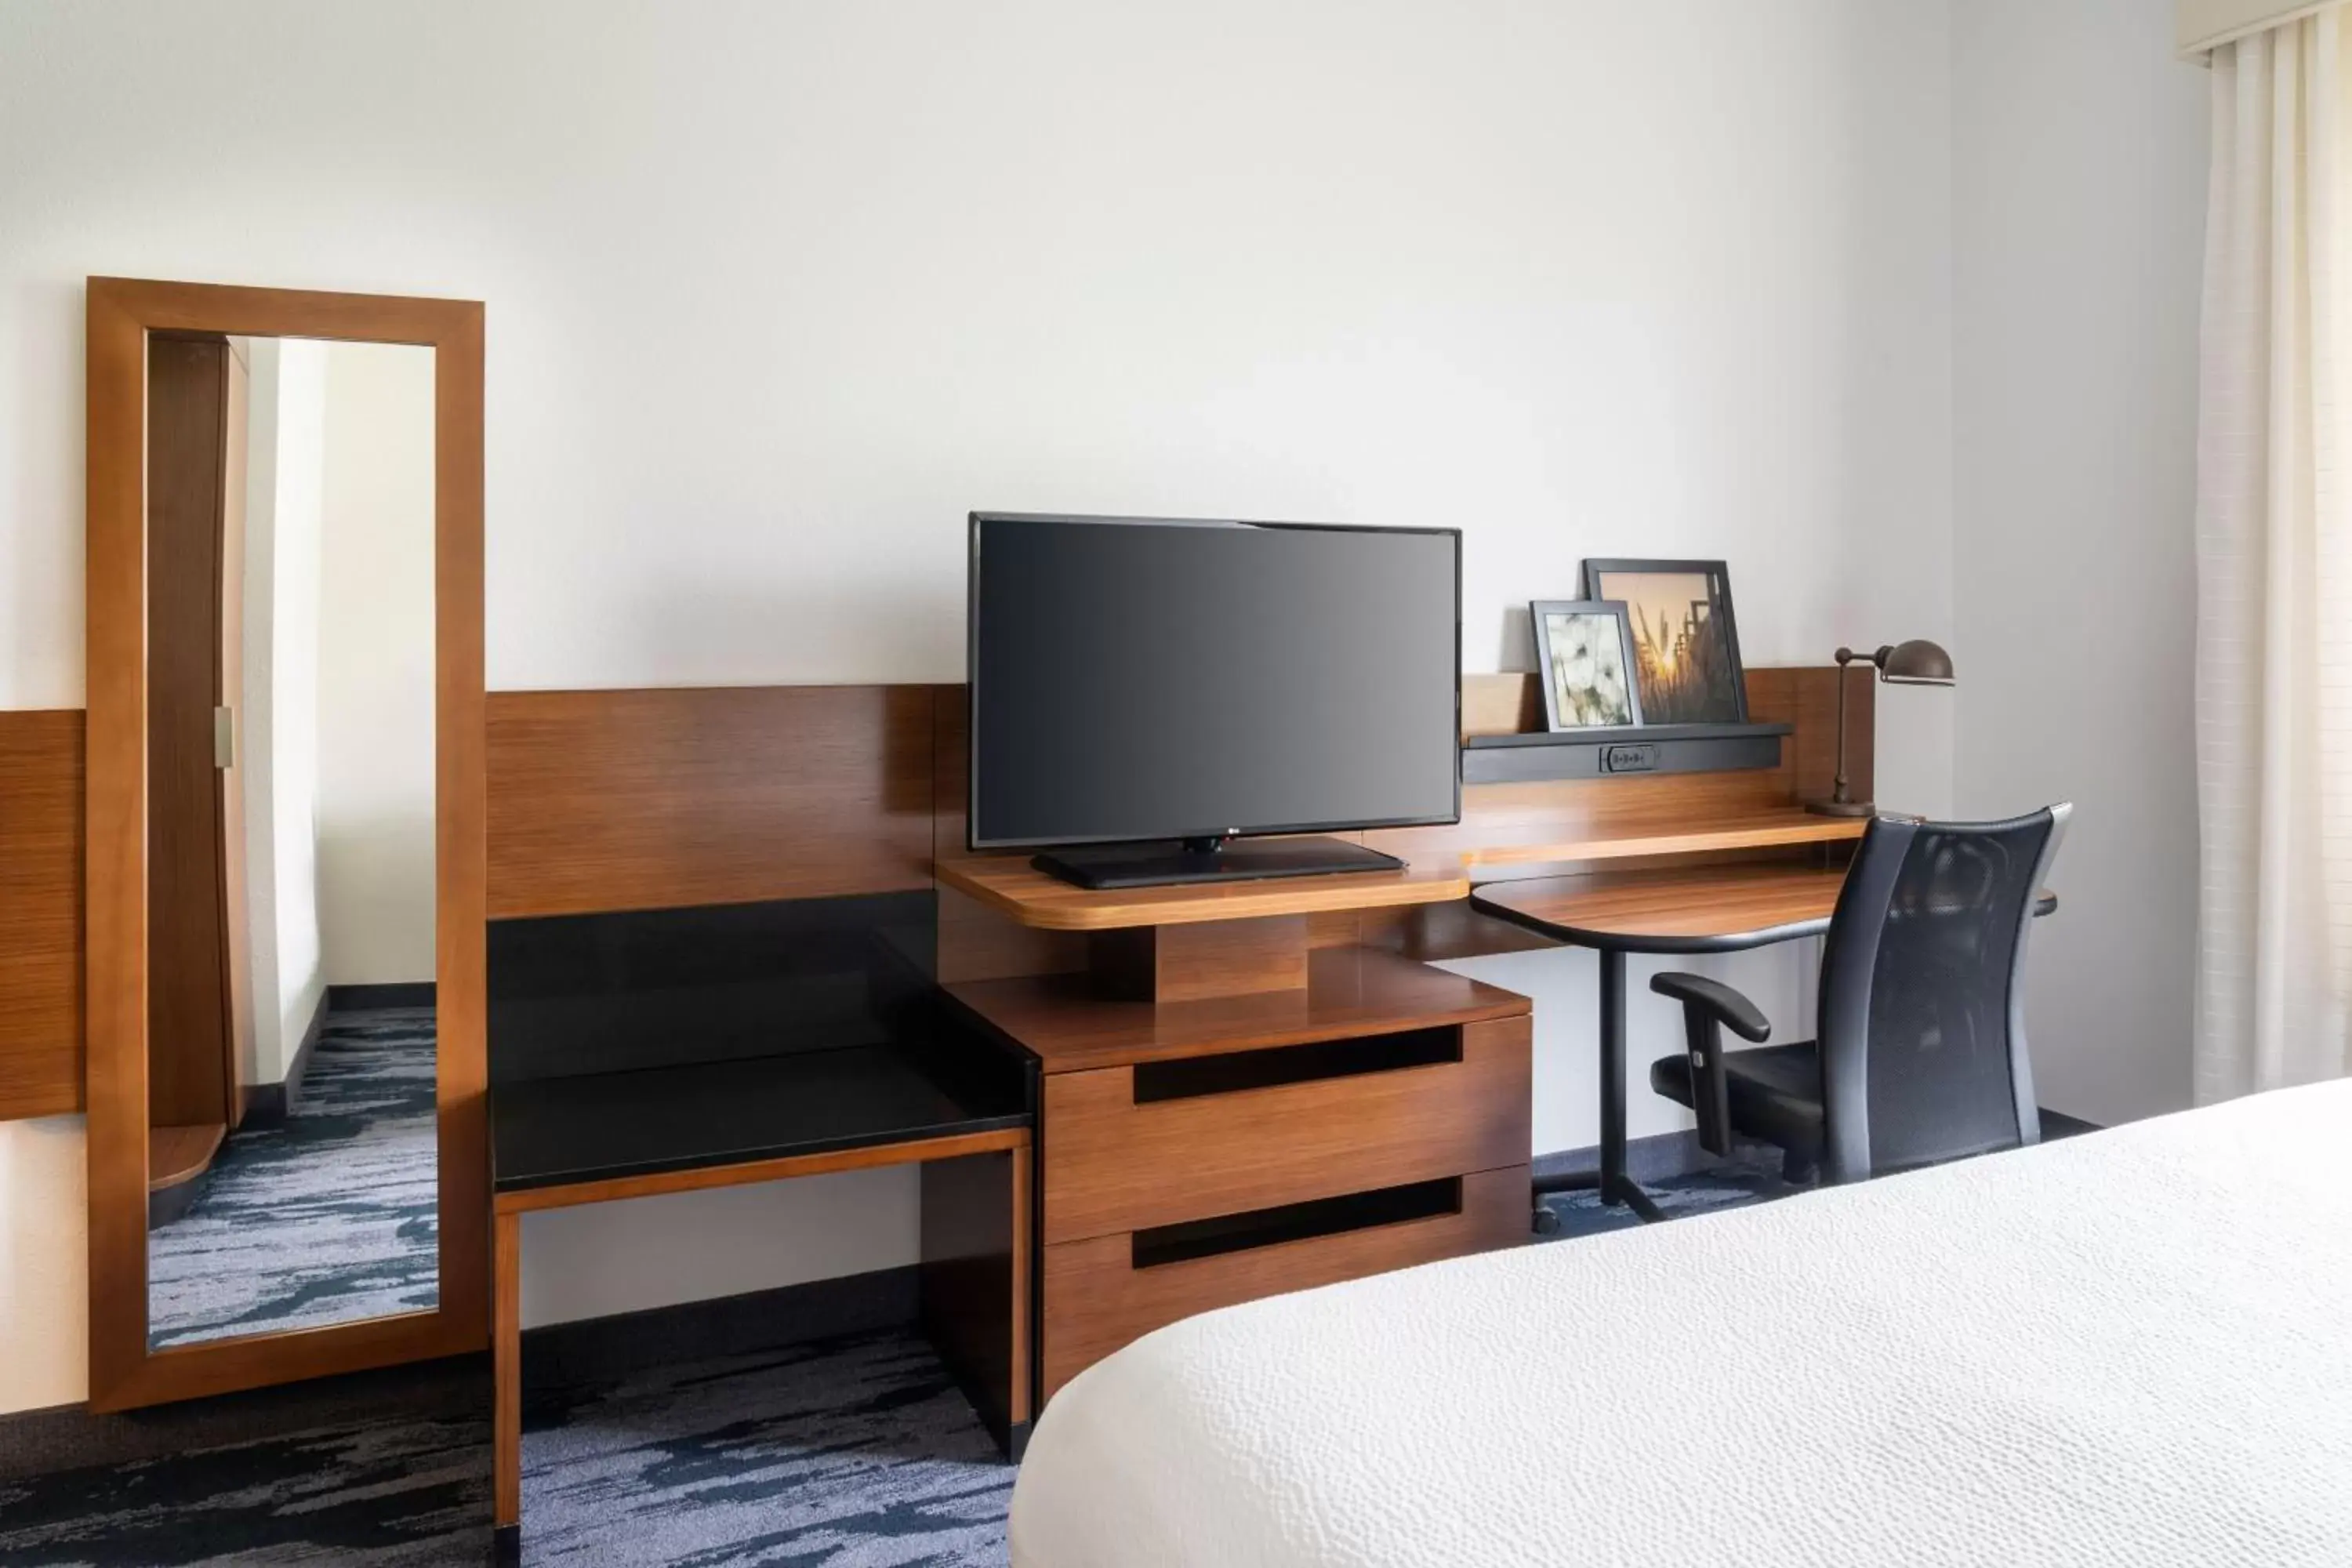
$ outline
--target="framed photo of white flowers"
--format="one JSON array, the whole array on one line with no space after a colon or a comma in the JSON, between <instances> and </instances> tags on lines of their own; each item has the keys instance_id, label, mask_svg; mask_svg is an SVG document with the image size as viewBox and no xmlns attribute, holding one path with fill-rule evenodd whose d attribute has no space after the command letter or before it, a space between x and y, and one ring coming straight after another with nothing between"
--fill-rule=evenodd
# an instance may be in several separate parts
<instances>
[{"instance_id":1,"label":"framed photo of white flowers","mask_svg":"<svg viewBox=\"0 0 2352 1568\"><path fill-rule=\"evenodd\" d=\"M1569 602L1533 602L1530 606L1548 726L1552 731L1635 726L1642 722L1636 661L1627 608L1622 602L1591 600Z\"/></svg>"}]
</instances>

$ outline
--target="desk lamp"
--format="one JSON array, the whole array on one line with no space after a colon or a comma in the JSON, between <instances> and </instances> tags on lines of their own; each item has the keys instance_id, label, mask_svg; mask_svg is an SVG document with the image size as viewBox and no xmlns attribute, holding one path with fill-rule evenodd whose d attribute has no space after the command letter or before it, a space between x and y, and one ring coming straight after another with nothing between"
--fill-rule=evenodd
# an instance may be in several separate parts
<instances>
[{"instance_id":1,"label":"desk lamp","mask_svg":"<svg viewBox=\"0 0 2352 1568\"><path fill-rule=\"evenodd\" d=\"M1883 646L1865 660L1876 669L1881 682L1896 685L1950 687L1956 683L1952 662L1945 648L1928 640L1909 640L1899 645ZM1808 802L1807 810L1817 815L1843 817L1865 817L1874 815L1874 802L1852 800L1847 770L1847 666L1864 657L1843 646L1836 651L1835 661L1839 668L1837 770L1832 795L1826 801Z\"/></svg>"}]
</instances>

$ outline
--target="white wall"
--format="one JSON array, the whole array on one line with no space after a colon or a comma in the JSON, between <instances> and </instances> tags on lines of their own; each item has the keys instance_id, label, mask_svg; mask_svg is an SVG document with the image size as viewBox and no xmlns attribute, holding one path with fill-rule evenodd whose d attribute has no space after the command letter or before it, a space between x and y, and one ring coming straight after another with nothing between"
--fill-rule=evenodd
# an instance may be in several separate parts
<instances>
[{"instance_id":1,"label":"white wall","mask_svg":"<svg viewBox=\"0 0 2352 1568\"><path fill-rule=\"evenodd\" d=\"M0 1123L0 1414L78 1401L87 1394L87 1310L86 1168L81 1119L78 1115Z\"/></svg>"},{"instance_id":2,"label":"white wall","mask_svg":"<svg viewBox=\"0 0 2352 1568\"><path fill-rule=\"evenodd\" d=\"M236 719L235 782L241 791L246 832L246 944L253 1019L248 1052L239 1069L239 1082L262 1085L283 1079L288 1026L278 954L277 803L273 665L278 651L274 600L279 370L277 341L234 339L247 366L248 377L242 564L240 690L230 699Z\"/></svg>"},{"instance_id":3,"label":"white wall","mask_svg":"<svg viewBox=\"0 0 2352 1568\"><path fill-rule=\"evenodd\" d=\"M319 930L325 979L334 985L427 981L435 974L435 869L434 352L419 346L339 343L325 348L323 454L318 563L315 713L317 784L316 834Z\"/></svg>"},{"instance_id":4,"label":"white wall","mask_svg":"<svg viewBox=\"0 0 2352 1568\"><path fill-rule=\"evenodd\" d=\"M271 667L272 827L277 901L276 932L281 1019L276 1078L285 1079L328 984L320 928L317 837L321 548L323 520L327 345L289 339L278 343L278 386L271 595L273 635L279 652Z\"/></svg>"},{"instance_id":5,"label":"white wall","mask_svg":"<svg viewBox=\"0 0 2352 1568\"><path fill-rule=\"evenodd\" d=\"M1181 8L1081 0L637 6L607 0L327 8L283 0L108 6L19 0L0 23L0 705L80 701L80 278L90 271L466 297L488 301L488 676L493 688L959 678L962 516L972 506L1455 522L1466 531L1467 667L1528 664L1509 607L1572 590L1585 554L1726 555L1751 663L1819 662L1837 643L1953 636L1949 39L1944 0L1570 1L1208 0ZM677 1234L706 1251L625 1282L534 1274L533 1301L642 1305L693 1294L746 1254L819 1269L863 1247L838 1226L731 1229L712 1207ZM1591 1142L1590 960L1549 954L1481 967L1538 995L1540 1143ZM1951 710L1937 700L1886 706L1881 796L1940 810L1952 787ZM58 1223L68 1195L43 1185L0 1195L0 1237ZM52 1301L5 1325L9 1343L67 1355ZM1742 982L1793 994L1801 955L1742 960ZM1672 1048L1671 1018L1657 1012L1636 1052ZM249 84L225 115L212 82Z\"/></svg>"},{"instance_id":6,"label":"white wall","mask_svg":"<svg viewBox=\"0 0 2352 1568\"><path fill-rule=\"evenodd\" d=\"M268 826L248 835L250 942L257 1012L251 1082L282 1081L327 985L431 979L434 967L433 353L423 347L255 339L248 474L246 645L242 766L249 822Z\"/></svg>"},{"instance_id":7,"label":"white wall","mask_svg":"<svg viewBox=\"0 0 2352 1568\"><path fill-rule=\"evenodd\" d=\"M244 654L238 763L247 804L247 937L255 1008L254 1054L246 1082L283 1082L324 988L319 952L313 833L320 440L324 345L249 339L250 395L246 521Z\"/></svg>"},{"instance_id":8,"label":"white wall","mask_svg":"<svg viewBox=\"0 0 2352 1568\"><path fill-rule=\"evenodd\" d=\"M2029 1017L2042 1103L2102 1123L2188 1107L2198 839L2193 742L2194 534L2197 336L2202 257L2207 73L2172 59L2171 8L2158 0L1975 0L1956 5L1957 416L1958 799L1964 813L1997 816L2072 797L2079 811L2053 877L2064 908L2036 931Z\"/></svg>"}]
</instances>

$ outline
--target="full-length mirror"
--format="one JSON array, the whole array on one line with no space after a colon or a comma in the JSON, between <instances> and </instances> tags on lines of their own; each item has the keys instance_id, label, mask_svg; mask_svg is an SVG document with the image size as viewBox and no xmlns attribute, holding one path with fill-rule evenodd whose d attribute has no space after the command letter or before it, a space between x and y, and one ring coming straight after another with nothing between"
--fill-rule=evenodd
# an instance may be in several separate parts
<instances>
[{"instance_id":1,"label":"full-length mirror","mask_svg":"<svg viewBox=\"0 0 2352 1568\"><path fill-rule=\"evenodd\" d=\"M434 350L429 346L218 334L154 334L147 346L149 1344L157 1347L432 1310L438 1300L436 1066Z\"/></svg>"},{"instance_id":2,"label":"full-length mirror","mask_svg":"<svg viewBox=\"0 0 2352 1568\"><path fill-rule=\"evenodd\" d=\"M91 1405L110 1410L477 1349L487 1344L488 1235L484 1062L485 704L482 682L482 306L472 302L93 278L88 297L87 1007Z\"/></svg>"}]
</instances>

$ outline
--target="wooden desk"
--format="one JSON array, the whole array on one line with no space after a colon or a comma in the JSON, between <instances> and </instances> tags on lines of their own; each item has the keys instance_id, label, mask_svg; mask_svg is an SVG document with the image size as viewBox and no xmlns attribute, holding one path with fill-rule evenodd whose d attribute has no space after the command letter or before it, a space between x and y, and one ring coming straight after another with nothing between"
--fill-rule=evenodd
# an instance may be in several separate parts
<instances>
[{"instance_id":1,"label":"wooden desk","mask_svg":"<svg viewBox=\"0 0 2352 1568\"><path fill-rule=\"evenodd\" d=\"M492 1096L495 1540L502 1561L520 1556L521 1397L520 1304L522 1216L527 1212L889 1165L984 1159L1000 1167L993 1179L968 1184L953 1205L961 1217L992 1206L970 1237L946 1237L932 1214L924 1215L925 1270L944 1267L941 1292L926 1279L926 1310L942 1347L1003 1385L974 1398L984 1417L999 1404L1014 1449L1031 1416L1029 1291L1033 1213L1031 1115L1022 1091L944 1082L898 1046L874 1046L524 1081L498 1088Z\"/></svg>"},{"instance_id":2,"label":"wooden desk","mask_svg":"<svg viewBox=\"0 0 2352 1568\"><path fill-rule=\"evenodd\" d=\"M1199 887L1088 891L1034 869L1025 855L971 853L961 805L968 796L961 692L938 709L932 871L941 894L938 977L950 996L1038 1066L1040 1397L1134 1336L1186 1313L1454 1253L1517 1244L1528 1231L1530 1016L1527 1001L1415 961L1523 949L1537 940L1473 911L1473 877L1612 866L1618 874L1780 855L1817 870L1863 836L1865 822L1808 815L1800 804L1832 788L1838 671L1749 671L1753 716L1782 726L1776 766L1465 784L1460 822L1354 836L1407 862L1407 870ZM1465 733L1486 736L1541 727L1532 676L1465 678ZM1867 790L1872 689L1848 676L1854 784Z\"/></svg>"},{"instance_id":3,"label":"wooden desk","mask_svg":"<svg viewBox=\"0 0 2352 1568\"><path fill-rule=\"evenodd\" d=\"M1825 932L1845 876L1845 867L1776 862L1759 864L1709 864L1629 872L1607 872L1487 884L1471 895L1474 908L1564 942L1622 952L1690 953L1739 950Z\"/></svg>"},{"instance_id":4,"label":"wooden desk","mask_svg":"<svg viewBox=\"0 0 2352 1568\"><path fill-rule=\"evenodd\" d=\"M1847 868L1787 862L1736 865L1703 864L1682 868L1538 879L1484 886L1471 895L1473 908L1554 940L1595 950L1600 961L1601 1165L1597 1185L1604 1203L1625 1205L1647 1221L1664 1216L1625 1173L1627 1100L1625 963L1627 953L1682 954L1738 951L1827 932ZM1573 1178L1536 1183L1537 1195L1587 1184ZM2037 917L2055 910L2056 897L2045 890L2036 904Z\"/></svg>"}]
</instances>

